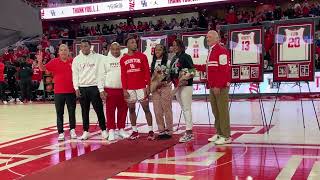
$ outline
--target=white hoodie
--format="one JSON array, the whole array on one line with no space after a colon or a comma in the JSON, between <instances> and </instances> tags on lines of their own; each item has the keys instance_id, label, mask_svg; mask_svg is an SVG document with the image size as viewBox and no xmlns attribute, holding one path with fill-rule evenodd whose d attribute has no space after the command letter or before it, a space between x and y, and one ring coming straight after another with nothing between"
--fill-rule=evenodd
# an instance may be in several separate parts
<instances>
[{"instance_id":1,"label":"white hoodie","mask_svg":"<svg viewBox=\"0 0 320 180\"><path fill-rule=\"evenodd\" d=\"M104 88L120 89L122 88L121 77L120 58L121 60L122 55L121 54L118 58L114 57L110 52L109 55L104 58L101 63L99 69L99 76L100 78L98 88L99 86L99 89L106 87Z\"/></svg>"},{"instance_id":2,"label":"white hoodie","mask_svg":"<svg viewBox=\"0 0 320 180\"><path fill-rule=\"evenodd\" d=\"M85 87L98 86L99 75L98 71L101 63L105 57L106 56L100 55L102 54L94 53L93 52L88 55L85 55L81 53L79 53L79 55L74 58L72 65L72 69L73 81L74 89L77 90L81 87ZM98 90L98 91L102 92L104 88Z\"/></svg>"}]
</instances>

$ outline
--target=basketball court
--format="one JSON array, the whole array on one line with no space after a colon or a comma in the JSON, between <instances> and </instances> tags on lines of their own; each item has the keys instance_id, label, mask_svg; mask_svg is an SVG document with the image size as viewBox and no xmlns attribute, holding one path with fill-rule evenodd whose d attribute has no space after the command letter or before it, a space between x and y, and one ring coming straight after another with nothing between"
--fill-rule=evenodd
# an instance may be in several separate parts
<instances>
[{"instance_id":1,"label":"basketball court","mask_svg":"<svg viewBox=\"0 0 320 180\"><path fill-rule=\"evenodd\" d=\"M179 145L178 141L170 140L170 147L152 152L150 156L145 158L138 162L122 169L117 165L110 174L115 173L112 177L102 176L109 171L104 167L99 167L100 161L87 161L91 153L97 152L97 159L102 158L108 161L114 157L120 162L128 164L120 160L122 158L130 160L135 157L116 156L126 151L117 150L103 154L106 151L119 143L128 148L126 152L139 155L143 152L131 152L130 148L146 145L145 137L141 137L133 144L128 140L121 140L117 142L102 141L100 137L100 131L96 124L95 114L91 110L91 136L88 141L68 140L58 143L55 122L54 104L10 105L0 107L1 136L0 153L0 179L17 179L22 177L28 179L40 179L38 173L42 174L51 173L50 179L63 179L64 175L60 170L49 170L64 162L64 172L72 172L74 179L97 179L89 177L90 172L102 172L97 177L103 179L245 179L320 179L320 132L309 99L305 99L304 106L306 128L303 127L300 101L282 99L277 104L272 125L268 134L267 130L261 120L258 100L243 99L234 101L231 108L232 137L234 142L228 145L218 146L207 142L208 138L215 134L212 124L214 120L210 111L210 122L207 113L206 101L194 101L192 105L195 128L195 141ZM175 102L173 108L174 112L175 130L177 137L183 133L185 127L182 119L178 129L180 106ZM140 133L147 133L147 126L144 119L144 114L140 111L138 116ZM267 117L270 117L274 100L265 100L264 105ZM77 134L81 135L82 131L80 107L77 106ZM97 169L88 169L84 172L74 172L72 168L92 166ZM320 103L315 101L316 110L320 109ZM161 140L158 144L166 144ZM74 166L67 166L70 162Z\"/></svg>"}]
</instances>

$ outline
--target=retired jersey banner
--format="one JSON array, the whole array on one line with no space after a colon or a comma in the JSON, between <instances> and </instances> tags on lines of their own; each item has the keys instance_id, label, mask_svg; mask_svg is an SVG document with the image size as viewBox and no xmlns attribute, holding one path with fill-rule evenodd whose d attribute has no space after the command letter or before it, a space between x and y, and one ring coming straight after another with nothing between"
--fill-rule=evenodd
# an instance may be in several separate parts
<instances>
[{"instance_id":1,"label":"retired jersey banner","mask_svg":"<svg viewBox=\"0 0 320 180\"><path fill-rule=\"evenodd\" d=\"M236 83L249 82L263 82L263 50L262 46L263 42L263 27L253 27L251 28L247 28L231 29L229 33L229 44L231 59L231 72L232 82Z\"/></svg>"},{"instance_id":2,"label":"retired jersey banner","mask_svg":"<svg viewBox=\"0 0 320 180\"><path fill-rule=\"evenodd\" d=\"M314 25L312 21L307 23L291 24L280 24L276 25L276 35L275 40L276 46L275 51L276 57L274 67L274 81L314 81L314 45L313 41L314 35Z\"/></svg>"},{"instance_id":3,"label":"retired jersey banner","mask_svg":"<svg viewBox=\"0 0 320 180\"><path fill-rule=\"evenodd\" d=\"M140 46L141 52L145 54L146 55L148 59L149 65L151 65L154 53L155 48L157 44L160 44L166 47L167 47L167 35L163 35L161 36L145 36L140 38Z\"/></svg>"},{"instance_id":4,"label":"retired jersey banner","mask_svg":"<svg viewBox=\"0 0 320 180\"><path fill-rule=\"evenodd\" d=\"M192 33L184 33L186 34L182 34L182 40L185 46L186 50L185 52L190 55L192 59L194 64L199 64L197 65L206 64L206 60L207 62L209 48L208 47L206 38L206 34ZM206 74L204 73L197 72L194 79L196 81L205 81L206 79Z\"/></svg>"}]
</instances>

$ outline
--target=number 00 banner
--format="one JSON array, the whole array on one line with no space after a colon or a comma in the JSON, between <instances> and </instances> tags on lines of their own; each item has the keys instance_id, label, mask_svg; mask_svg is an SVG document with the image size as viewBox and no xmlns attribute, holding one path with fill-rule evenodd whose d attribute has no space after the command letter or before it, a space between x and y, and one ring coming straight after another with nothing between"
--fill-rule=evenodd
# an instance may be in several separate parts
<instances>
[{"instance_id":1,"label":"number 00 banner","mask_svg":"<svg viewBox=\"0 0 320 180\"><path fill-rule=\"evenodd\" d=\"M274 68L274 81L313 81L314 77L314 46L313 42L314 30L314 24L310 22L306 23L292 24L280 24L276 26L276 49L275 47L276 54L276 58Z\"/></svg>"},{"instance_id":2,"label":"number 00 banner","mask_svg":"<svg viewBox=\"0 0 320 180\"><path fill-rule=\"evenodd\" d=\"M229 45L231 53L231 75L233 83L252 82L263 82L263 52L262 48L263 40L263 31L262 27L253 27L250 28L231 29L229 33Z\"/></svg>"}]
</instances>

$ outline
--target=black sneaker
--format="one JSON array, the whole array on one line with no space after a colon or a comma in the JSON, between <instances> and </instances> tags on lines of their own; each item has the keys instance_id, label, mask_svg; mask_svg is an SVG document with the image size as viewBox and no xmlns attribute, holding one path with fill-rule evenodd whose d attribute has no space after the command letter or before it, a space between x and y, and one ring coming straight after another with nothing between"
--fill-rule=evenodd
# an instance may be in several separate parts
<instances>
[{"instance_id":1,"label":"black sneaker","mask_svg":"<svg viewBox=\"0 0 320 180\"><path fill-rule=\"evenodd\" d=\"M162 140L164 139L166 133L164 132L166 131L162 131L158 134L157 139Z\"/></svg>"},{"instance_id":2,"label":"black sneaker","mask_svg":"<svg viewBox=\"0 0 320 180\"><path fill-rule=\"evenodd\" d=\"M172 135L170 131L169 130L165 130L164 134L164 138L167 139L173 138L172 137Z\"/></svg>"}]
</instances>

